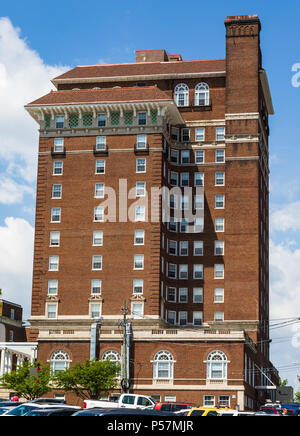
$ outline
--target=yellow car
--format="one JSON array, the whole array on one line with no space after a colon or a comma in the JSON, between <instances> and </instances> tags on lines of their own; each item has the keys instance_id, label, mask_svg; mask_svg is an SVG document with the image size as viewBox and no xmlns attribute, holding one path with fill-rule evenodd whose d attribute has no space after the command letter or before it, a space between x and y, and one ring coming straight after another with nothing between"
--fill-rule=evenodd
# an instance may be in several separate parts
<instances>
[{"instance_id":1,"label":"yellow car","mask_svg":"<svg viewBox=\"0 0 300 436\"><path fill-rule=\"evenodd\" d=\"M213 407L192 407L187 415L188 416L219 416L218 412L223 411L228 411L232 410L227 408L225 409Z\"/></svg>"}]
</instances>

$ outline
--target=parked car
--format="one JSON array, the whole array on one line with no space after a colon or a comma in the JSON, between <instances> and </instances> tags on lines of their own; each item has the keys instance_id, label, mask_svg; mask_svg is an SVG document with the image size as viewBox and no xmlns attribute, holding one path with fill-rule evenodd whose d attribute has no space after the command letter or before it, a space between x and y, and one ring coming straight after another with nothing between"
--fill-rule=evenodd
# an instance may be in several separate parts
<instances>
[{"instance_id":1,"label":"parked car","mask_svg":"<svg viewBox=\"0 0 300 436\"><path fill-rule=\"evenodd\" d=\"M1 402L0 405L0 416L4 415L4 413L8 412L10 410L15 407L16 407L22 403L14 402Z\"/></svg>"},{"instance_id":2,"label":"parked car","mask_svg":"<svg viewBox=\"0 0 300 436\"><path fill-rule=\"evenodd\" d=\"M51 404L41 403L43 404L28 402L11 409L3 414L2 416L24 416L34 410L39 409L56 409L59 407L58 404ZM64 404L64 408L70 408L80 410L80 407Z\"/></svg>"},{"instance_id":3,"label":"parked car","mask_svg":"<svg viewBox=\"0 0 300 436\"><path fill-rule=\"evenodd\" d=\"M104 408L137 408L141 409L150 408L155 408L155 401L150 397L142 395L132 394L123 394L115 401L93 400L85 400L83 407L84 409L95 408L103 409Z\"/></svg>"},{"instance_id":4,"label":"parked car","mask_svg":"<svg viewBox=\"0 0 300 436\"><path fill-rule=\"evenodd\" d=\"M227 411L230 409L222 409L214 407L194 407L188 412L187 416L218 416L218 412L222 411L223 410Z\"/></svg>"},{"instance_id":5,"label":"parked car","mask_svg":"<svg viewBox=\"0 0 300 436\"><path fill-rule=\"evenodd\" d=\"M61 408L49 409L35 409L25 415L26 416L71 416L75 413L79 411L76 409L60 407Z\"/></svg>"},{"instance_id":6,"label":"parked car","mask_svg":"<svg viewBox=\"0 0 300 436\"><path fill-rule=\"evenodd\" d=\"M166 412L156 411L152 409L148 409L125 408L101 409L85 409L77 412L72 416L113 416L111 417L118 416L137 416L135 415L144 416L156 417L169 416L167 417L173 416L177 416L171 412Z\"/></svg>"},{"instance_id":7,"label":"parked car","mask_svg":"<svg viewBox=\"0 0 300 436\"><path fill-rule=\"evenodd\" d=\"M37 398L39 399L32 400L31 403L39 403L56 404L66 404L66 401L64 399L48 398Z\"/></svg>"},{"instance_id":8,"label":"parked car","mask_svg":"<svg viewBox=\"0 0 300 436\"><path fill-rule=\"evenodd\" d=\"M155 404L154 410L167 411L174 412L178 412L185 409L190 409L193 407L197 407L197 405L195 404L189 403L169 402L159 402Z\"/></svg>"},{"instance_id":9,"label":"parked car","mask_svg":"<svg viewBox=\"0 0 300 436\"><path fill-rule=\"evenodd\" d=\"M218 411L218 416L254 416L255 413L253 412L243 412L235 410L221 410L223 411Z\"/></svg>"},{"instance_id":10,"label":"parked car","mask_svg":"<svg viewBox=\"0 0 300 436\"><path fill-rule=\"evenodd\" d=\"M264 412L266 414L284 415L283 414L283 409L274 407L261 407L260 411Z\"/></svg>"}]
</instances>

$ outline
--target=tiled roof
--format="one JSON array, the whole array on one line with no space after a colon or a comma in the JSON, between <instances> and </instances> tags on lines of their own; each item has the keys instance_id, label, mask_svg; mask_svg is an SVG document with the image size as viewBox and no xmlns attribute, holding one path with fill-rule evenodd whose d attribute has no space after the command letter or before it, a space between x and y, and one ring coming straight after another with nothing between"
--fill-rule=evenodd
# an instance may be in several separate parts
<instances>
[{"instance_id":1,"label":"tiled roof","mask_svg":"<svg viewBox=\"0 0 300 436\"><path fill-rule=\"evenodd\" d=\"M58 105L85 104L94 104L131 102L164 101L170 101L173 99L156 86L151 86L149 87L130 87L102 89L74 90L52 91L46 95L28 104L27 106Z\"/></svg>"},{"instance_id":2,"label":"tiled roof","mask_svg":"<svg viewBox=\"0 0 300 436\"><path fill-rule=\"evenodd\" d=\"M223 72L226 68L226 63L224 59L219 60L191 61L159 62L143 62L123 64L109 64L97 65L79 66L57 77L53 81L53 83L68 79L85 79L111 77L111 78L125 76L143 76L161 74L183 74L200 73Z\"/></svg>"}]
</instances>

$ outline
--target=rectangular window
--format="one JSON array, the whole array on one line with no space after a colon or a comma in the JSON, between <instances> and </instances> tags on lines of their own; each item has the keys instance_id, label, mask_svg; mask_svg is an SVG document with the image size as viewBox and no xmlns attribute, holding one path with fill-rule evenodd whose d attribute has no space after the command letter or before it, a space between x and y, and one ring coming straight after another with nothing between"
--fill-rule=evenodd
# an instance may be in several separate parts
<instances>
[{"instance_id":1,"label":"rectangular window","mask_svg":"<svg viewBox=\"0 0 300 436\"><path fill-rule=\"evenodd\" d=\"M104 208L100 206L98 206L94 208L94 221L97 222L104 222Z\"/></svg>"},{"instance_id":2,"label":"rectangular window","mask_svg":"<svg viewBox=\"0 0 300 436\"><path fill-rule=\"evenodd\" d=\"M136 197L144 197L146 194L146 182L136 182Z\"/></svg>"},{"instance_id":3,"label":"rectangular window","mask_svg":"<svg viewBox=\"0 0 300 436\"><path fill-rule=\"evenodd\" d=\"M64 139L62 138L57 138L55 139L54 140L54 150L55 152L59 152L59 153L64 151Z\"/></svg>"},{"instance_id":4,"label":"rectangular window","mask_svg":"<svg viewBox=\"0 0 300 436\"><path fill-rule=\"evenodd\" d=\"M181 173L180 176L180 181L181 187L188 187L189 185L189 173Z\"/></svg>"},{"instance_id":5,"label":"rectangular window","mask_svg":"<svg viewBox=\"0 0 300 436\"><path fill-rule=\"evenodd\" d=\"M216 140L219 141L220 141L225 139L225 127L218 127L220 128L216 128Z\"/></svg>"},{"instance_id":6,"label":"rectangular window","mask_svg":"<svg viewBox=\"0 0 300 436\"><path fill-rule=\"evenodd\" d=\"M142 303L132 303L131 310L132 311L132 315L133 319L139 319L143 318L143 312L144 304Z\"/></svg>"},{"instance_id":7,"label":"rectangular window","mask_svg":"<svg viewBox=\"0 0 300 436\"><path fill-rule=\"evenodd\" d=\"M167 289L167 301L170 302L176 303L176 289L177 288L169 287Z\"/></svg>"},{"instance_id":8,"label":"rectangular window","mask_svg":"<svg viewBox=\"0 0 300 436\"><path fill-rule=\"evenodd\" d=\"M145 231L143 230L135 230L134 237L134 245L144 245L145 241Z\"/></svg>"},{"instance_id":9,"label":"rectangular window","mask_svg":"<svg viewBox=\"0 0 300 436\"><path fill-rule=\"evenodd\" d=\"M219 322L223 322L224 320L224 312L215 312L214 315L214 321Z\"/></svg>"},{"instance_id":10,"label":"rectangular window","mask_svg":"<svg viewBox=\"0 0 300 436\"><path fill-rule=\"evenodd\" d=\"M218 232L224 232L225 230L225 219L223 218L216 218L215 221L215 231Z\"/></svg>"},{"instance_id":11,"label":"rectangular window","mask_svg":"<svg viewBox=\"0 0 300 436\"><path fill-rule=\"evenodd\" d=\"M179 129L175 127L172 127L171 130L171 139L175 141L179 141Z\"/></svg>"},{"instance_id":12,"label":"rectangular window","mask_svg":"<svg viewBox=\"0 0 300 436\"><path fill-rule=\"evenodd\" d=\"M195 133L195 141L205 141L205 128L196 128Z\"/></svg>"},{"instance_id":13,"label":"rectangular window","mask_svg":"<svg viewBox=\"0 0 300 436\"><path fill-rule=\"evenodd\" d=\"M53 175L62 175L63 173L63 162L61 161L54 161L53 164Z\"/></svg>"},{"instance_id":14,"label":"rectangular window","mask_svg":"<svg viewBox=\"0 0 300 436\"><path fill-rule=\"evenodd\" d=\"M49 271L58 271L59 269L59 256L50 256L49 259Z\"/></svg>"},{"instance_id":15,"label":"rectangular window","mask_svg":"<svg viewBox=\"0 0 300 436\"><path fill-rule=\"evenodd\" d=\"M96 160L96 166L95 173L98 174L105 174L105 160Z\"/></svg>"},{"instance_id":16,"label":"rectangular window","mask_svg":"<svg viewBox=\"0 0 300 436\"><path fill-rule=\"evenodd\" d=\"M230 406L230 396L219 396L219 407L224 408L229 408Z\"/></svg>"},{"instance_id":17,"label":"rectangular window","mask_svg":"<svg viewBox=\"0 0 300 436\"><path fill-rule=\"evenodd\" d=\"M94 197L97 198L104 198L105 192L105 187L104 183L97 183L95 184Z\"/></svg>"},{"instance_id":18,"label":"rectangular window","mask_svg":"<svg viewBox=\"0 0 300 436\"><path fill-rule=\"evenodd\" d=\"M195 173L194 176L194 186L197 187L203 187L204 185L204 173Z\"/></svg>"},{"instance_id":19,"label":"rectangular window","mask_svg":"<svg viewBox=\"0 0 300 436\"><path fill-rule=\"evenodd\" d=\"M179 244L179 255L182 256L188 256L189 252L189 242L187 241L180 241Z\"/></svg>"},{"instance_id":20,"label":"rectangular window","mask_svg":"<svg viewBox=\"0 0 300 436\"><path fill-rule=\"evenodd\" d=\"M203 265L194 265L193 270L193 278L198 280L202 280L203 278Z\"/></svg>"},{"instance_id":21,"label":"rectangular window","mask_svg":"<svg viewBox=\"0 0 300 436\"><path fill-rule=\"evenodd\" d=\"M137 149L145 149L147 146L147 135L137 135Z\"/></svg>"},{"instance_id":22,"label":"rectangular window","mask_svg":"<svg viewBox=\"0 0 300 436\"><path fill-rule=\"evenodd\" d=\"M47 310L46 308L47 312L47 318L49 319L53 319L57 318L57 304L47 304Z\"/></svg>"},{"instance_id":23,"label":"rectangular window","mask_svg":"<svg viewBox=\"0 0 300 436\"><path fill-rule=\"evenodd\" d=\"M215 405L215 397L213 396L206 396L208 395L204 396L203 403L204 407L214 407Z\"/></svg>"},{"instance_id":24,"label":"rectangular window","mask_svg":"<svg viewBox=\"0 0 300 436\"><path fill-rule=\"evenodd\" d=\"M214 267L214 278L217 279L224 279L224 264L216 264Z\"/></svg>"},{"instance_id":25,"label":"rectangular window","mask_svg":"<svg viewBox=\"0 0 300 436\"><path fill-rule=\"evenodd\" d=\"M196 326L201 326L203 322L203 313L201 312L193 312L193 325Z\"/></svg>"},{"instance_id":26,"label":"rectangular window","mask_svg":"<svg viewBox=\"0 0 300 436\"><path fill-rule=\"evenodd\" d=\"M188 265L179 265L179 279L184 280L188 280Z\"/></svg>"},{"instance_id":27,"label":"rectangular window","mask_svg":"<svg viewBox=\"0 0 300 436\"><path fill-rule=\"evenodd\" d=\"M225 205L225 195L216 195L215 198L215 208L218 209L224 209Z\"/></svg>"},{"instance_id":28,"label":"rectangular window","mask_svg":"<svg viewBox=\"0 0 300 436\"><path fill-rule=\"evenodd\" d=\"M98 127L105 127L106 125L107 119L107 115L105 114L99 114L98 117Z\"/></svg>"},{"instance_id":29,"label":"rectangular window","mask_svg":"<svg viewBox=\"0 0 300 436\"><path fill-rule=\"evenodd\" d=\"M184 326L187 325L187 312L179 312L179 324L180 326Z\"/></svg>"},{"instance_id":30,"label":"rectangular window","mask_svg":"<svg viewBox=\"0 0 300 436\"><path fill-rule=\"evenodd\" d=\"M146 159L144 158L139 158L137 159L136 160L136 172L139 173L146 173Z\"/></svg>"},{"instance_id":31,"label":"rectangular window","mask_svg":"<svg viewBox=\"0 0 300 436\"><path fill-rule=\"evenodd\" d=\"M177 223L173 217L170 217L170 219L168 225L168 230L172 232L177 232Z\"/></svg>"},{"instance_id":32,"label":"rectangular window","mask_svg":"<svg viewBox=\"0 0 300 436\"><path fill-rule=\"evenodd\" d=\"M93 246L102 246L103 244L103 231L98 230L93 232Z\"/></svg>"},{"instance_id":33,"label":"rectangular window","mask_svg":"<svg viewBox=\"0 0 300 436\"><path fill-rule=\"evenodd\" d=\"M203 233L204 229L204 218L196 218L194 222L194 233Z\"/></svg>"},{"instance_id":34,"label":"rectangular window","mask_svg":"<svg viewBox=\"0 0 300 436\"><path fill-rule=\"evenodd\" d=\"M168 240L168 254L175 256L177 256L177 241Z\"/></svg>"},{"instance_id":35,"label":"rectangular window","mask_svg":"<svg viewBox=\"0 0 300 436\"><path fill-rule=\"evenodd\" d=\"M94 279L92 280L91 281L91 294L94 295L100 295L101 293L102 285L102 281L99 279Z\"/></svg>"},{"instance_id":36,"label":"rectangular window","mask_svg":"<svg viewBox=\"0 0 300 436\"><path fill-rule=\"evenodd\" d=\"M102 255L95 255L93 256L92 257L92 270L102 270Z\"/></svg>"},{"instance_id":37,"label":"rectangular window","mask_svg":"<svg viewBox=\"0 0 300 436\"><path fill-rule=\"evenodd\" d=\"M214 291L214 303L224 303L224 289L222 288L215 288Z\"/></svg>"},{"instance_id":38,"label":"rectangular window","mask_svg":"<svg viewBox=\"0 0 300 436\"><path fill-rule=\"evenodd\" d=\"M52 208L51 211L51 222L54 223L59 223L61 220L61 208Z\"/></svg>"},{"instance_id":39,"label":"rectangular window","mask_svg":"<svg viewBox=\"0 0 300 436\"><path fill-rule=\"evenodd\" d=\"M187 233L189 228L188 221L186 219L182 219L180 222L180 232L183 233Z\"/></svg>"},{"instance_id":40,"label":"rectangular window","mask_svg":"<svg viewBox=\"0 0 300 436\"><path fill-rule=\"evenodd\" d=\"M170 149L170 158L169 156L170 162L174 163L178 164L179 154L178 150Z\"/></svg>"},{"instance_id":41,"label":"rectangular window","mask_svg":"<svg viewBox=\"0 0 300 436\"><path fill-rule=\"evenodd\" d=\"M216 150L215 159L216 163L224 163L225 161L225 150Z\"/></svg>"},{"instance_id":42,"label":"rectangular window","mask_svg":"<svg viewBox=\"0 0 300 436\"><path fill-rule=\"evenodd\" d=\"M203 288L194 288L193 291L193 303L203 304Z\"/></svg>"},{"instance_id":43,"label":"rectangular window","mask_svg":"<svg viewBox=\"0 0 300 436\"><path fill-rule=\"evenodd\" d=\"M169 201L170 209L177 209L178 205L178 200L176 195L171 194L170 197Z\"/></svg>"},{"instance_id":44,"label":"rectangular window","mask_svg":"<svg viewBox=\"0 0 300 436\"><path fill-rule=\"evenodd\" d=\"M203 245L203 241L194 241L194 256L203 256L204 254Z\"/></svg>"},{"instance_id":45,"label":"rectangular window","mask_svg":"<svg viewBox=\"0 0 300 436\"><path fill-rule=\"evenodd\" d=\"M179 301L177 302L182 303L188 303L188 289L186 288L180 288L179 291Z\"/></svg>"},{"instance_id":46,"label":"rectangular window","mask_svg":"<svg viewBox=\"0 0 300 436\"><path fill-rule=\"evenodd\" d=\"M96 151L99 151L106 150L106 136L100 136L96 137Z\"/></svg>"},{"instance_id":47,"label":"rectangular window","mask_svg":"<svg viewBox=\"0 0 300 436\"><path fill-rule=\"evenodd\" d=\"M176 323L176 312L174 311L167 311L167 322L171 325L175 325Z\"/></svg>"},{"instance_id":48,"label":"rectangular window","mask_svg":"<svg viewBox=\"0 0 300 436\"><path fill-rule=\"evenodd\" d=\"M182 138L181 136L182 142L189 142L190 140L190 129L188 128L183 128L181 132Z\"/></svg>"},{"instance_id":49,"label":"rectangular window","mask_svg":"<svg viewBox=\"0 0 300 436\"><path fill-rule=\"evenodd\" d=\"M224 251L225 243L224 241L215 241L215 256L222 256L224 255Z\"/></svg>"},{"instance_id":50,"label":"rectangular window","mask_svg":"<svg viewBox=\"0 0 300 436\"><path fill-rule=\"evenodd\" d=\"M168 277L172 279L176 279L177 277L177 265L173 264L170 264L169 262L168 267Z\"/></svg>"},{"instance_id":51,"label":"rectangular window","mask_svg":"<svg viewBox=\"0 0 300 436\"><path fill-rule=\"evenodd\" d=\"M57 116L55 120L55 125L56 129L63 129L64 127L64 116Z\"/></svg>"},{"instance_id":52,"label":"rectangular window","mask_svg":"<svg viewBox=\"0 0 300 436\"><path fill-rule=\"evenodd\" d=\"M133 282L133 294L143 294L143 280L141 279L134 279Z\"/></svg>"},{"instance_id":53,"label":"rectangular window","mask_svg":"<svg viewBox=\"0 0 300 436\"><path fill-rule=\"evenodd\" d=\"M204 208L204 194L200 194L202 195L195 195L194 200L194 209L197 210L203 210Z\"/></svg>"},{"instance_id":54,"label":"rectangular window","mask_svg":"<svg viewBox=\"0 0 300 436\"><path fill-rule=\"evenodd\" d=\"M189 196L187 195L183 195L181 198L181 210L189 210Z\"/></svg>"},{"instance_id":55,"label":"rectangular window","mask_svg":"<svg viewBox=\"0 0 300 436\"><path fill-rule=\"evenodd\" d=\"M197 150L195 153L195 161L198 165L199 164L205 163L205 151L203 150Z\"/></svg>"},{"instance_id":56,"label":"rectangular window","mask_svg":"<svg viewBox=\"0 0 300 436\"><path fill-rule=\"evenodd\" d=\"M48 295L57 295L58 293L58 280L49 280L48 283Z\"/></svg>"},{"instance_id":57,"label":"rectangular window","mask_svg":"<svg viewBox=\"0 0 300 436\"><path fill-rule=\"evenodd\" d=\"M60 232L58 231L53 231L51 232L50 233L50 247L59 247L60 245Z\"/></svg>"},{"instance_id":58,"label":"rectangular window","mask_svg":"<svg viewBox=\"0 0 300 436\"><path fill-rule=\"evenodd\" d=\"M190 151L182 151L181 154L181 162L182 164L186 164L190 163Z\"/></svg>"},{"instance_id":59,"label":"rectangular window","mask_svg":"<svg viewBox=\"0 0 300 436\"><path fill-rule=\"evenodd\" d=\"M224 186L225 184L225 173L223 172L216 172L215 177L215 185L218 186Z\"/></svg>"},{"instance_id":60,"label":"rectangular window","mask_svg":"<svg viewBox=\"0 0 300 436\"><path fill-rule=\"evenodd\" d=\"M143 270L144 268L144 255L134 255L134 270Z\"/></svg>"},{"instance_id":61,"label":"rectangular window","mask_svg":"<svg viewBox=\"0 0 300 436\"><path fill-rule=\"evenodd\" d=\"M90 315L92 319L96 319L101 317L101 304L92 303L91 305L90 303Z\"/></svg>"},{"instance_id":62,"label":"rectangular window","mask_svg":"<svg viewBox=\"0 0 300 436\"><path fill-rule=\"evenodd\" d=\"M135 221L138 222L140 221L141 222L145 221L145 206L136 206L135 211Z\"/></svg>"},{"instance_id":63,"label":"rectangular window","mask_svg":"<svg viewBox=\"0 0 300 436\"><path fill-rule=\"evenodd\" d=\"M62 185L60 184L55 184L53 185L52 186L52 199L61 199L62 197Z\"/></svg>"},{"instance_id":64,"label":"rectangular window","mask_svg":"<svg viewBox=\"0 0 300 436\"><path fill-rule=\"evenodd\" d=\"M145 112L139 112L138 115L138 125L141 126L146 125L147 123L147 113Z\"/></svg>"},{"instance_id":65,"label":"rectangular window","mask_svg":"<svg viewBox=\"0 0 300 436\"><path fill-rule=\"evenodd\" d=\"M174 172L169 172L169 181L170 185L174 186L178 186L178 173Z\"/></svg>"}]
</instances>

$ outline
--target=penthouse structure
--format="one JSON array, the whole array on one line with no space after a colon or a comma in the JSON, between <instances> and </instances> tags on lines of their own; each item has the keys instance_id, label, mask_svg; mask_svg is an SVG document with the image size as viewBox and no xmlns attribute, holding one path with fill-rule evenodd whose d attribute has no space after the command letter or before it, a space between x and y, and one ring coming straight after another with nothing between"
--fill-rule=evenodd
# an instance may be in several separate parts
<instances>
[{"instance_id":1,"label":"penthouse structure","mask_svg":"<svg viewBox=\"0 0 300 436\"><path fill-rule=\"evenodd\" d=\"M266 72L263 68L260 41L261 22L257 16L239 16L226 18L226 59L183 61L180 54L170 55L164 50L137 50L135 63L79 66L53 79L56 90L28 104L25 108L40 126L31 325L32 338L38 340L38 357L58 370L90 357L121 361L123 389L152 396L163 401L187 401L205 405L226 405L251 410L271 396L278 376L269 359L269 118L274 112ZM128 317L124 327L124 311Z\"/></svg>"}]
</instances>

